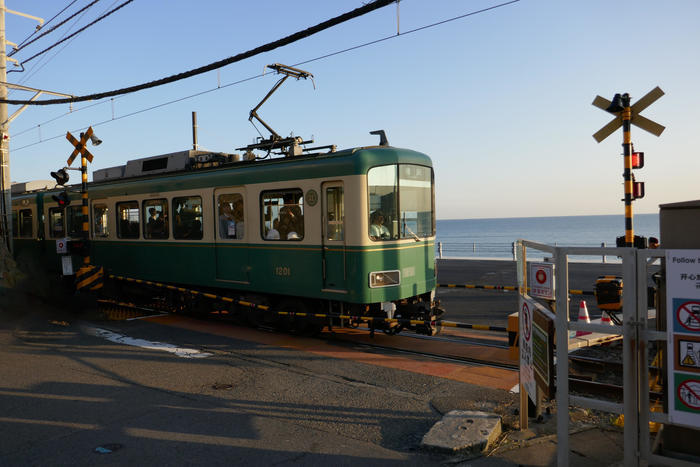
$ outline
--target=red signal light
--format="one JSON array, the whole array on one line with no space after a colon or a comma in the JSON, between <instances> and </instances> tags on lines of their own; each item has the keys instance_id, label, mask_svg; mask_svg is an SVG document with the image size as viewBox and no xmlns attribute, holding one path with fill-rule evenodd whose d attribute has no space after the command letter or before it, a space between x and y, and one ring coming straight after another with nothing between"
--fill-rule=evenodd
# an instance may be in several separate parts
<instances>
[{"instance_id":1,"label":"red signal light","mask_svg":"<svg viewBox=\"0 0 700 467\"><path fill-rule=\"evenodd\" d=\"M631 164L633 169L640 169L644 167L644 152L633 152L631 156Z\"/></svg>"},{"instance_id":2,"label":"red signal light","mask_svg":"<svg viewBox=\"0 0 700 467\"><path fill-rule=\"evenodd\" d=\"M67 206L69 205L71 201L67 193L67 192L64 191L56 195L52 195L52 199L56 202L57 202L58 206L62 208Z\"/></svg>"},{"instance_id":3,"label":"red signal light","mask_svg":"<svg viewBox=\"0 0 700 467\"><path fill-rule=\"evenodd\" d=\"M633 182L632 191L632 195L633 199L640 199L644 197L645 193L645 189L644 182Z\"/></svg>"}]
</instances>

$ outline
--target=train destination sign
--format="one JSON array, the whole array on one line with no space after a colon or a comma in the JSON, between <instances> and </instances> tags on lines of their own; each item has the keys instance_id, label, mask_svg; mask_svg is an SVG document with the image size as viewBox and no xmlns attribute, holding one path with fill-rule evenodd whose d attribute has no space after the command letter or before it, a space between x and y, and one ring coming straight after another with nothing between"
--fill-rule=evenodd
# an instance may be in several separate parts
<instances>
[{"instance_id":1,"label":"train destination sign","mask_svg":"<svg viewBox=\"0 0 700 467\"><path fill-rule=\"evenodd\" d=\"M668 356L669 380L673 385L669 402L669 417L670 421L700 428L700 250L666 250L667 299L667 327L669 334L667 352Z\"/></svg>"}]
</instances>

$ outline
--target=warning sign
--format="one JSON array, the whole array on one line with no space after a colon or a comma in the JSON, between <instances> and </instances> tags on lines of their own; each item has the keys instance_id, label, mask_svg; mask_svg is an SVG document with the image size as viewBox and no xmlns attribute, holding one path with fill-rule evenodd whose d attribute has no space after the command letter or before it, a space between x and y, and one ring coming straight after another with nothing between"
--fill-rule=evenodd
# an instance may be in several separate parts
<instances>
[{"instance_id":1,"label":"warning sign","mask_svg":"<svg viewBox=\"0 0 700 467\"><path fill-rule=\"evenodd\" d=\"M519 316L520 328L520 382L524 389L533 403L536 403L536 384L533 363L533 346L532 333L533 311L538 304L532 299L526 298L521 295L519 298L520 312Z\"/></svg>"},{"instance_id":2,"label":"warning sign","mask_svg":"<svg viewBox=\"0 0 700 467\"><path fill-rule=\"evenodd\" d=\"M672 372L668 380L673 382L674 401L669 408L669 417L672 422L686 424L696 427L700 426L700 250L666 250L667 283L667 329L673 334L668 337L668 367Z\"/></svg>"},{"instance_id":3,"label":"warning sign","mask_svg":"<svg viewBox=\"0 0 700 467\"><path fill-rule=\"evenodd\" d=\"M67 247L67 240L69 239L63 238L61 239L57 239L56 242L56 253L59 254L64 254L68 252Z\"/></svg>"},{"instance_id":4,"label":"warning sign","mask_svg":"<svg viewBox=\"0 0 700 467\"><path fill-rule=\"evenodd\" d=\"M675 311L675 315L674 330L678 332L691 332L700 334L700 300L695 299L682 299L674 298L673 303L673 307Z\"/></svg>"},{"instance_id":5,"label":"warning sign","mask_svg":"<svg viewBox=\"0 0 700 467\"><path fill-rule=\"evenodd\" d=\"M700 379L684 379L682 374L676 374L677 380L678 380L676 398L676 409L696 413L700 410Z\"/></svg>"},{"instance_id":6,"label":"warning sign","mask_svg":"<svg viewBox=\"0 0 700 467\"><path fill-rule=\"evenodd\" d=\"M679 334L674 336L675 338L675 346L674 344L676 358L674 366L674 370L688 371L700 374L700 337L681 335Z\"/></svg>"},{"instance_id":7,"label":"warning sign","mask_svg":"<svg viewBox=\"0 0 700 467\"><path fill-rule=\"evenodd\" d=\"M554 300L555 289L554 286L554 263L541 262L543 263L530 263L530 294L532 297L541 298L549 300Z\"/></svg>"},{"instance_id":8,"label":"warning sign","mask_svg":"<svg viewBox=\"0 0 700 467\"><path fill-rule=\"evenodd\" d=\"M542 390L544 396L548 398L553 397L554 387L554 376L553 372L554 364L553 358L554 350L554 315L545 309L539 307L534 310L532 332L533 364L537 386Z\"/></svg>"}]
</instances>

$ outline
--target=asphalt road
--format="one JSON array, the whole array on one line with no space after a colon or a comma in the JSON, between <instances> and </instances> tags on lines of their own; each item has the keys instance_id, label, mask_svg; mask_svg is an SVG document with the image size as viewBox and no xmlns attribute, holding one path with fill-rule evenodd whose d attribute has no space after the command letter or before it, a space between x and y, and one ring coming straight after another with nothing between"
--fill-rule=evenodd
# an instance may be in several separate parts
<instances>
[{"instance_id":1,"label":"asphalt road","mask_svg":"<svg viewBox=\"0 0 700 467\"><path fill-rule=\"evenodd\" d=\"M437 294L446 313L443 318L447 320L479 325L506 326L508 315L518 311L518 292L475 289L439 288ZM516 265L515 261L487 260L439 259L438 264L438 284L463 284L517 286ZM601 275L622 275L621 264L613 263L569 263L569 288L587 291L594 291L596 279ZM595 297L590 295L572 295L570 303L570 316L573 321L577 319L580 300L585 300L591 319L599 318L602 312L597 308Z\"/></svg>"},{"instance_id":2,"label":"asphalt road","mask_svg":"<svg viewBox=\"0 0 700 467\"><path fill-rule=\"evenodd\" d=\"M377 465L444 465L447 456L420 450L421 437L450 409L512 411L517 397L502 390L493 390L433 376L367 364L347 358L333 358L284 346L271 346L227 336L225 326L194 321L189 327L171 327L145 321L94 322L89 314L77 316L36 300L10 302L0 295L0 453L0 465ZM165 350L110 341L94 333L96 327L124 336L205 351L211 355L205 358L182 358ZM339 350L343 355L363 349ZM378 357L373 354L365 355L365 362ZM296 343L303 337L287 336ZM198 327L212 326L211 332Z\"/></svg>"}]
</instances>

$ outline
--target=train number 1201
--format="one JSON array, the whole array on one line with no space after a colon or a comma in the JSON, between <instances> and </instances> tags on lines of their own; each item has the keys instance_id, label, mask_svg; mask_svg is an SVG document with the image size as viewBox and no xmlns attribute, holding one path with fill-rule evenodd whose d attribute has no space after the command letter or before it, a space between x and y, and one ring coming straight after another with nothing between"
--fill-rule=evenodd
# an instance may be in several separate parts
<instances>
[{"instance_id":1,"label":"train number 1201","mask_svg":"<svg viewBox=\"0 0 700 467\"><path fill-rule=\"evenodd\" d=\"M278 266L274 268L274 275L279 276L291 276L291 268L286 266Z\"/></svg>"}]
</instances>

